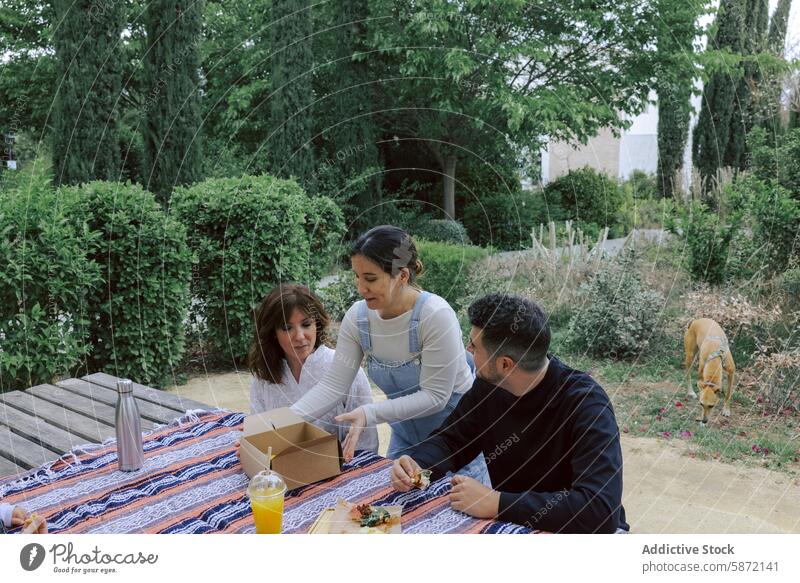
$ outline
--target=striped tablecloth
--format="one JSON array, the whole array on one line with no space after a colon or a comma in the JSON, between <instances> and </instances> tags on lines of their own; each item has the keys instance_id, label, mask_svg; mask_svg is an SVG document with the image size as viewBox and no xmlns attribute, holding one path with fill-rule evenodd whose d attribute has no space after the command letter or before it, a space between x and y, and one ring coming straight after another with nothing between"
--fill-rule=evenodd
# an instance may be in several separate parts
<instances>
[{"instance_id":1,"label":"striped tablecloth","mask_svg":"<svg viewBox=\"0 0 800 583\"><path fill-rule=\"evenodd\" d=\"M0 481L1 501L23 506L46 517L51 533L253 533L254 525L246 490L248 480L238 460L235 445L240 437L244 414L225 411L193 413L145 436L145 465L139 472L125 473L118 471L114 442L79 448L56 461L21 475ZM334 505L339 497L352 502L403 506L402 525L403 533L528 533L528 529L508 523L476 519L451 509L448 502L449 481L443 478L424 491L416 490L405 494L394 492L389 483L390 460L362 451L337 477L290 491L286 498L283 529L286 533L305 533L324 509Z\"/></svg>"}]
</instances>

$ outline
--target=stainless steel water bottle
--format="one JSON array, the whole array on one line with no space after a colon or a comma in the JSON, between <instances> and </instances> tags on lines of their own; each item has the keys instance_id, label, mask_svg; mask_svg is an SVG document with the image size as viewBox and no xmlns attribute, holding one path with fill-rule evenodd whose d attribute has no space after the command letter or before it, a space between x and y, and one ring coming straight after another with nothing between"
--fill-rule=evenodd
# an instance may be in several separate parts
<instances>
[{"instance_id":1,"label":"stainless steel water bottle","mask_svg":"<svg viewBox=\"0 0 800 583\"><path fill-rule=\"evenodd\" d=\"M120 379L117 383L118 398L116 406L115 420L119 469L123 471L135 471L140 469L144 463L143 444L139 411L133 395L133 388L132 381L128 379Z\"/></svg>"}]
</instances>

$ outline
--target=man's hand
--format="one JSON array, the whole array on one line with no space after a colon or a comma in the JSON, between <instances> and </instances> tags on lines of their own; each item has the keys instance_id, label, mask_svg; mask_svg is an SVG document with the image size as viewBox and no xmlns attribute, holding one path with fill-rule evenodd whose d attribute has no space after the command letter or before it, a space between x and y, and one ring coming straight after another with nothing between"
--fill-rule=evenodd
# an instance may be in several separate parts
<instances>
[{"instance_id":1,"label":"man's hand","mask_svg":"<svg viewBox=\"0 0 800 583\"><path fill-rule=\"evenodd\" d=\"M489 488L472 478L456 474L451 480L452 490L450 494L450 503L452 508L477 518L495 518L499 511L500 493Z\"/></svg>"},{"instance_id":2,"label":"man's hand","mask_svg":"<svg viewBox=\"0 0 800 583\"><path fill-rule=\"evenodd\" d=\"M366 414L361 406L352 411L335 417L336 421L341 423L350 422L351 426L349 431L342 446L343 450L343 456L346 463L352 460L358 441L367 423Z\"/></svg>"},{"instance_id":3,"label":"man's hand","mask_svg":"<svg viewBox=\"0 0 800 583\"><path fill-rule=\"evenodd\" d=\"M407 492L411 490L413 486L413 478L416 473L421 471L421 467L408 455L404 455L393 462L391 474L391 482L394 489L400 492Z\"/></svg>"}]
</instances>

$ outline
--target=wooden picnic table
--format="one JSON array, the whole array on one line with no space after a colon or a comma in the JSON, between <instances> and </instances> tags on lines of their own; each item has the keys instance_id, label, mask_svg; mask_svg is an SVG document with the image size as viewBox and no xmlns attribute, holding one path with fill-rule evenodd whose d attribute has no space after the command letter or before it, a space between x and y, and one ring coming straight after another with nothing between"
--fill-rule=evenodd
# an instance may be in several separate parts
<instances>
[{"instance_id":1,"label":"wooden picnic table","mask_svg":"<svg viewBox=\"0 0 800 583\"><path fill-rule=\"evenodd\" d=\"M0 477L20 473L56 459L77 446L101 442L115 435L115 407L117 399L116 384L118 378L104 373L95 373L79 379L71 378L51 384L38 385L27 390L0 393ZM134 383L134 396L139 409L143 431L149 431L159 425L167 424L193 409L211 410L211 406L171 393Z\"/></svg>"},{"instance_id":2,"label":"wooden picnic table","mask_svg":"<svg viewBox=\"0 0 800 583\"><path fill-rule=\"evenodd\" d=\"M115 443L110 443L70 455L19 477L0 479L0 492L6 502L21 506L46 518L50 533L153 533L176 534L211 533L254 533L253 517L246 491L249 481L237 456L237 447L245 417L244 413L216 410L187 416L145 435L145 466L136 472L122 472L118 469ZM446 477L434 482L425 490L415 489L406 493L395 492L390 484L391 461L369 452L359 452L338 476L294 489L287 493L282 528L283 533L307 533L318 517L341 498L351 502L402 507L402 533L529 533L528 529L515 524L474 518L452 509L449 502L450 480Z\"/></svg>"}]
</instances>

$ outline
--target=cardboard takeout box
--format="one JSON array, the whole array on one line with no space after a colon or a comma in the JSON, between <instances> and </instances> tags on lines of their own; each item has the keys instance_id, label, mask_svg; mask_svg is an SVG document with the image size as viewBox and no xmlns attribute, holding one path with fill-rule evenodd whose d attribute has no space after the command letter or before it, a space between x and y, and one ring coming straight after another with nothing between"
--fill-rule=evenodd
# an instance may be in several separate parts
<instances>
[{"instance_id":1,"label":"cardboard takeout box","mask_svg":"<svg viewBox=\"0 0 800 583\"><path fill-rule=\"evenodd\" d=\"M341 464L338 441L335 436L305 421L287 408L280 408L246 417L244 423L244 434L240 443L241 462L248 477L252 477L267 466L267 448L272 447L272 469L283 477L289 490L340 474Z\"/></svg>"}]
</instances>

